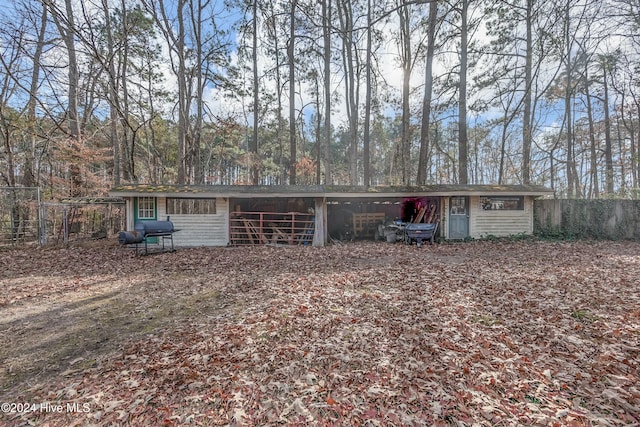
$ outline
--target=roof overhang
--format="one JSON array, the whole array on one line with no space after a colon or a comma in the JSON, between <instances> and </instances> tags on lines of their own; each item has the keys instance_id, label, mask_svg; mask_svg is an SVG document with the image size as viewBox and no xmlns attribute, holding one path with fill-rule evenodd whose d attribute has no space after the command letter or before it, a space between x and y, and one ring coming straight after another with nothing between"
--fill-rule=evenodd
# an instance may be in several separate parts
<instances>
[{"instance_id":1,"label":"roof overhang","mask_svg":"<svg viewBox=\"0 0 640 427\"><path fill-rule=\"evenodd\" d=\"M138 197L143 196L166 197L212 198L301 198L318 197L332 199L363 199L396 198L428 196L433 197L458 196L528 196L537 197L553 195L553 191L546 187L534 185L436 185L414 186L378 186L374 187L354 186L331 186L327 185L311 186L264 186L242 185L157 185L133 184L119 186L109 192L110 196L119 197Z\"/></svg>"},{"instance_id":2,"label":"roof overhang","mask_svg":"<svg viewBox=\"0 0 640 427\"><path fill-rule=\"evenodd\" d=\"M143 196L166 197L213 198L223 197L228 198L282 197L280 198L303 197L322 197L324 193L322 186L262 186L240 185L162 185L132 184L116 187L109 191L110 196L127 197L138 197Z\"/></svg>"}]
</instances>

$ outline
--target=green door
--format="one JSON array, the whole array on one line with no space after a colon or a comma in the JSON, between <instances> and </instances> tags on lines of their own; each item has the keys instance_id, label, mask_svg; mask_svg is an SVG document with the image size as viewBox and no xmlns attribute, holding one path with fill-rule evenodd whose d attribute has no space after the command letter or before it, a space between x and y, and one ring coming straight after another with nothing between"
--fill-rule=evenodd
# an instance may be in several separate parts
<instances>
[{"instance_id":1,"label":"green door","mask_svg":"<svg viewBox=\"0 0 640 427\"><path fill-rule=\"evenodd\" d=\"M469 216L468 197L457 196L450 198L449 231L449 239L466 239L469 235Z\"/></svg>"},{"instance_id":2,"label":"green door","mask_svg":"<svg viewBox=\"0 0 640 427\"><path fill-rule=\"evenodd\" d=\"M134 226L137 221L151 220L157 220L157 198L153 197L136 197L134 200ZM147 240L148 243L157 243L157 238L154 237Z\"/></svg>"}]
</instances>

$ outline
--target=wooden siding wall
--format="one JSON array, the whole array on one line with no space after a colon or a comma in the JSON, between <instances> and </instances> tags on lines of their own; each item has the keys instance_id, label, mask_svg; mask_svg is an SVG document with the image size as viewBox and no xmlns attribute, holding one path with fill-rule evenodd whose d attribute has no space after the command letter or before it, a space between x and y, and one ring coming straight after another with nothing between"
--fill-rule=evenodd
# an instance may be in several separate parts
<instances>
[{"instance_id":1,"label":"wooden siding wall","mask_svg":"<svg viewBox=\"0 0 640 427\"><path fill-rule=\"evenodd\" d=\"M469 211L470 217L469 232L471 238L481 238L489 236L495 236L497 237L521 234L533 234L533 202L531 197L524 197L524 210L515 211L501 210L485 210L480 207L480 197L475 196L468 199L470 204Z\"/></svg>"},{"instance_id":2,"label":"wooden siding wall","mask_svg":"<svg viewBox=\"0 0 640 427\"><path fill-rule=\"evenodd\" d=\"M183 215L171 214L170 218L176 229L181 230L173 235L174 242L176 246L188 247L207 246L226 246L229 241L228 217L229 209L228 199L220 198L216 198L216 214L205 214ZM158 220L166 220L167 215L166 210L166 198L158 198Z\"/></svg>"}]
</instances>

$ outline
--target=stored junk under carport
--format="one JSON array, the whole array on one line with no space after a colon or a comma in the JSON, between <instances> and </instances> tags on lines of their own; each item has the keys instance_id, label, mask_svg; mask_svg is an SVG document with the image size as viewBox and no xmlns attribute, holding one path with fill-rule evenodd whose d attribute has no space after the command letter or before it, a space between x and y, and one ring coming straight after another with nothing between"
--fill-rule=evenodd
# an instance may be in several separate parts
<instances>
[{"instance_id":1,"label":"stored junk under carport","mask_svg":"<svg viewBox=\"0 0 640 427\"><path fill-rule=\"evenodd\" d=\"M518 234L531 234L533 230L533 198L552 195L552 191L544 187L531 185L433 185L414 187L307 186L125 185L113 189L109 194L125 199L127 206L127 230L133 229L136 222L154 221L170 215L172 223L182 231L175 236L175 246L280 245L323 246L334 240L350 241L364 239L388 241L407 241L406 226L410 224L434 224L435 238L447 240ZM421 225L408 228L431 228Z\"/></svg>"},{"instance_id":2,"label":"stored junk under carport","mask_svg":"<svg viewBox=\"0 0 640 427\"><path fill-rule=\"evenodd\" d=\"M408 239L405 231L407 224L435 224L430 229L435 232L440 219L440 197L418 197L412 196L401 198L396 197L386 198L374 198L350 201L341 201L333 200L329 202L328 218L332 226L329 230L329 238L344 241L359 239L374 239L393 243L401 241L411 243Z\"/></svg>"}]
</instances>

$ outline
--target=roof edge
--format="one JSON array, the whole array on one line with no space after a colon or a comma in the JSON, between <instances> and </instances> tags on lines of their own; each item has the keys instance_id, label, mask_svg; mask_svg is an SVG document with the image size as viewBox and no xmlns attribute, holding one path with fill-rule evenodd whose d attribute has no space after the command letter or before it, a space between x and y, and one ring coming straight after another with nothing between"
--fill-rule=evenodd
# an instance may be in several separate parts
<instances>
[{"instance_id":1,"label":"roof edge","mask_svg":"<svg viewBox=\"0 0 640 427\"><path fill-rule=\"evenodd\" d=\"M442 196L449 195L469 195L473 194L484 195L521 195L538 196L553 195L553 190L544 186L519 184L513 185L497 185L475 184L471 185L445 184L414 186L370 186L326 185L296 186L282 185L274 186L260 185L182 185L129 184L116 187L109 191L109 196L130 197L152 194L167 197L184 197L187 193L192 197L255 197L263 196L280 197L372 197L379 196L384 197L395 196L399 197L423 194Z\"/></svg>"}]
</instances>

